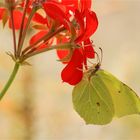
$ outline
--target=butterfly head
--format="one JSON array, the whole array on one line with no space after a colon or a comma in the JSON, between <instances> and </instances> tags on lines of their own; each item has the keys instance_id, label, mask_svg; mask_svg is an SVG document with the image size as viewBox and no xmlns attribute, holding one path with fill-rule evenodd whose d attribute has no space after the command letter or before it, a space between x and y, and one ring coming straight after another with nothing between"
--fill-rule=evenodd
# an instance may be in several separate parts
<instances>
[{"instance_id":1,"label":"butterfly head","mask_svg":"<svg viewBox=\"0 0 140 140\"><path fill-rule=\"evenodd\" d=\"M85 72L89 80L90 80L90 78L94 75L95 75L96 72L100 69L102 61L103 55L102 49L100 48L99 48L101 52L101 57L99 57L99 55L96 51L95 53L97 57L97 63L92 63L92 67L91 65ZM90 60L89 62L91 63Z\"/></svg>"}]
</instances>

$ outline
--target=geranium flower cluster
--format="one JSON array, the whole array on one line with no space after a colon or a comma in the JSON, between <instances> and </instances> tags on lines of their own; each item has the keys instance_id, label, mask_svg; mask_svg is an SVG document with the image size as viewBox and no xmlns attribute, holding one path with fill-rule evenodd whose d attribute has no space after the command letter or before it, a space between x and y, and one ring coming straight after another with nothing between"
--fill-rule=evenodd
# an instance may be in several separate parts
<instances>
[{"instance_id":1,"label":"geranium flower cluster","mask_svg":"<svg viewBox=\"0 0 140 140\"><path fill-rule=\"evenodd\" d=\"M27 59L31 57L40 53L55 49L60 60L65 66L61 73L62 80L72 85L76 85L79 81L80 82L83 76L83 69L87 69L87 58L95 58L95 54L92 42L90 38L96 30L98 25L98 21L96 15L96 13L91 10L91 6L92 2L91 0L24 0L20 1L16 0L5 0L5 3L0 3L0 18L4 27L8 21L9 27L13 33L14 50L14 54L10 54L15 61L21 64L25 63ZM28 47L24 45L25 38L27 34L28 29L32 27L36 30L36 34L31 37ZM17 31L19 32L17 40Z\"/></svg>"}]
</instances>

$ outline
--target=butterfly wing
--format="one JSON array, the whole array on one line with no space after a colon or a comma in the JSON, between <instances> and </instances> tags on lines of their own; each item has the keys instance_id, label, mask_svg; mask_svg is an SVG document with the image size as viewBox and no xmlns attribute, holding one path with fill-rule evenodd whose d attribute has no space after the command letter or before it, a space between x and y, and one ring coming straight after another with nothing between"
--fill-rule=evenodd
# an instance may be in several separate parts
<instances>
[{"instance_id":1,"label":"butterfly wing","mask_svg":"<svg viewBox=\"0 0 140 140\"><path fill-rule=\"evenodd\" d=\"M139 114L140 112L140 99L132 89L127 86L127 85L123 83L111 74L108 72L103 70L99 70L97 73L97 74L100 78L102 81L106 86L109 91L109 92L112 97L115 109L115 116L120 117L127 115L134 114Z\"/></svg>"},{"instance_id":2,"label":"butterfly wing","mask_svg":"<svg viewBox=\"0 0 140 140\"><path fill-rule=\"evenodd\" d=\"M112 99L106 86L101 80L98 76L94 75L95 76L92 76L90 80L87 80L87 78L83 78L83 80L78 84L74 87L73 92L73 102L75 110L79 113L79 114L86 122L86 124L97 124L101 125L109 123L112 119L114 115L114 106L112 100Z\"/></svg>"}]
</instances>

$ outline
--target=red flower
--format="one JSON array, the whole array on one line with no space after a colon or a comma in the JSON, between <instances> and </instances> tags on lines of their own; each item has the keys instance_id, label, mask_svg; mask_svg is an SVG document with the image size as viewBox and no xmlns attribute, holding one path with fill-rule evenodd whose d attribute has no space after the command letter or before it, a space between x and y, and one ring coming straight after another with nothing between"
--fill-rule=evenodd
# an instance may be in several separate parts
<instances>
[{"instance_id":1,"label":"red flower","mask_svg":"<svg viewBox=\"0 0 140 140\"><path fill-rule=\"evenodd\" d=\"M93 35L96 30L98 25L98 21L95 13L89 10L90 9L85 9L83 8L80 13L77 9L75 12L75 16L77 23L79 26L77 30L77 39L76 37L75 42L81 48L77 49L74 50L77 50L73 52L73 55L70 61L67 65L63 70L61 76L63 81L68 83L72 85L74 85L81 81L83 74L83 64L87 70L87 58L93 58L95 57L95 53L93 47L93 46L90 40L90 36ZM89 3L87 7L90 5L90 0ZM78 63L74 63L78 61L80 62ZM84 2L83 0L82 2ZM86 22L85 20L86 18Z\"/></svg>"},{"instance_id":2,"label":"red flower","mask_svg":"<svg viewBox=\"0 0 140 140\"><path fill-rule=\"evenodd\" d=\"M23 16L22 12L18 10L13 10L13 15L14 25L15 29L18 29L16 30L20 29L21 24L22 20L22 16ZM9 21L9 27L12 28L11 16L10 18L9 14L8 9L4 8L0 8L0 20L6 20L3 22ZM27 22L27 18L25 18L24 26L24 28ZM6 19L5 17L6 15Z\"/></svg>"},{"instance_id":3,"label":"red flower","mask_svg":"<svg viewBox=\"0 0 140 140\"><path fill-rule=\"evenodd\" d=\"M77 39L76 40L77 43L83 41L87 40L91 35L93 35L96 30L98 26L98 20L96 15L95 12L91 11L88 9L86 9L83 16L79 11L76 11L75 15L76 19L80 26L79 35ZM86 19L85 23L84 20L84 19Z\"/></svg>"},{"instance_id":4,"label":"red flower","mask_svg":"<svg viewBox=\"0 0 140 140\"><path fill-rule=\"evenodd\" d=\"M45 11L48 16L57 22L61 23L60 24L60 25L64 25L69 31L70 29L70 24L69 26L70 22L69 19L66 14L67 10L66 12L66 7L63 5L57 2L52 2L54 1L50 2L47 2L43 4L44 8Z\"/></svg>"},{"instance_id":5,"label":"red flower","mask_svg":"<svg viewBox=\"0 0 140 140\"><path fill-rule=\"evenodd\" d=\"M85 41L83 47L79 48L76 48L74 51L71 59L64 69L62 70L61 77L64 83L65 82L66 82L70 84L71 85L75 85L80 82L83 76L83 67L84 65L87 70L87 58L93 58L95 57L95 53L92 45L89 39ZM61 55L66 55L66 54L61 51Z\"/></svg>"},{"instance_id":6,"label":"red flower","mask_svg":"<svg viewBox=\"0 0 140 140\"><path fill-rule=\"evenodd\" d=\"M91 35L93 35L96 30L98 25L98 21L96 15L93 11L90 10L91 4L91 0L70 0L72 1L62 0L60 3L56 0L48 0L47 2L43 3L43 7L45 12L46 12L46 18L42 18L42 16L37 13L34 17L33 19L40 23L45 24L51 26L52 23L56 23L54 28L55 30L59 28L64 26L66 30L64 32L60 33L48 40L45 40L37 45L35 51L45 48L52 45L54 39L56 39L56 44L70 42L73 34L70 32L72 32L71 28L73 25L75 32L76 30L76 38L75 36L73 42L78 47L74 48L70 48L73 49L71 58L69 57L65 63L67 64L63 70L62 71L61 75L63 82L66 82L72 85L74 85L81 81L81 80L83 76L83 68L84 66L87 70L87 59L89 58L93 58L95 57L95 53L93 47L93 46L90 40ZM47 30L40 31L40 32L35 35L31 38L30 42L31 46L33 44L49 32L49 28L47 26ZM62 60L69 55L70 51L68 50L57 50L57 53L60 59L61 60ZM30 6L28 10L30 13Z\"/></svg>"}]
</instances>

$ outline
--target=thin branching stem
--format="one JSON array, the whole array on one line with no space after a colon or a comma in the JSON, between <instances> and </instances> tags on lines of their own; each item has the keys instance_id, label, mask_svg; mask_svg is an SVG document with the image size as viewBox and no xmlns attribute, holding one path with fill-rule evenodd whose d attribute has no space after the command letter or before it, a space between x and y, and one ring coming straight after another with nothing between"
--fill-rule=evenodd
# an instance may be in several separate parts
<instances>
[{"instance_id":1,"label":"thin branching stem","mask_svg":"<svg viewBox=\"0 0 140 140\"><path fill-rule=\"evenodd\" d=\"M15 29L14 20L13 13L13 9L10 9L11 22L12 26L13 40L14 48L14 52L16 58L16 36Z\"/></svg>"},{"instance_id":2,"label":"thin branching stem","mask_svg":"<svg viewBox=\"0 0 140 140\"><path fill-rule=\"evenodd\" d=\"M65 44L54 45L50 47L39 50L35 51L36 52L29 53L25 55L24 56L21 61L24 61L28 58L38 54L52 50L57 49L63 49L61 50L66 49L64 50L69 49L70 49L74 46L70 43L63 43Z\"/></svg>"},{"instance_id":3,"label":"thin branching stem","mask_svg":"<svg viewBox=\"0 0 140 140\"><path fill-rule=\"evenodd\" d=\"M36 41L36 42L25 48L22 52L22 54L24 54L30 50L31 49L35 48L35 46L43 41L47 41L53 37L55 35L65 30L65 29L64 25L63 27L61 27L57 30L53 32L50 30L50 32L45 35L41 38Z\"/></svg>"},{"instance_id":4,"label":"thin branching stem","mask_svg":"<svg viewBox=\"0 0 140 140\"><path fill-rule=\"evenodd\" d=\"M20 47L21 40L24 26L25 22L25 18L27 9L29 2L29 0L26 0L26 2L23 13L21 25L19 34L18 45L18 49ZM18 51L19 51L20 50L18 50Z\"/></svg>"},{"instance_id":5,"label":"thin branching stem","mask_svg":"<svg viewBox=\"0 0 140 140\"><path fill-rule=\"evenodd\" d=\"M33 8L29 16L25 27L23 31L22 35L18 48L17 54L19 57L23 46L23 45L26 35L27 32L31 21L33 17L35 12L37 11L35 10L37 9Z\"/></svg>"}]
</instances>

